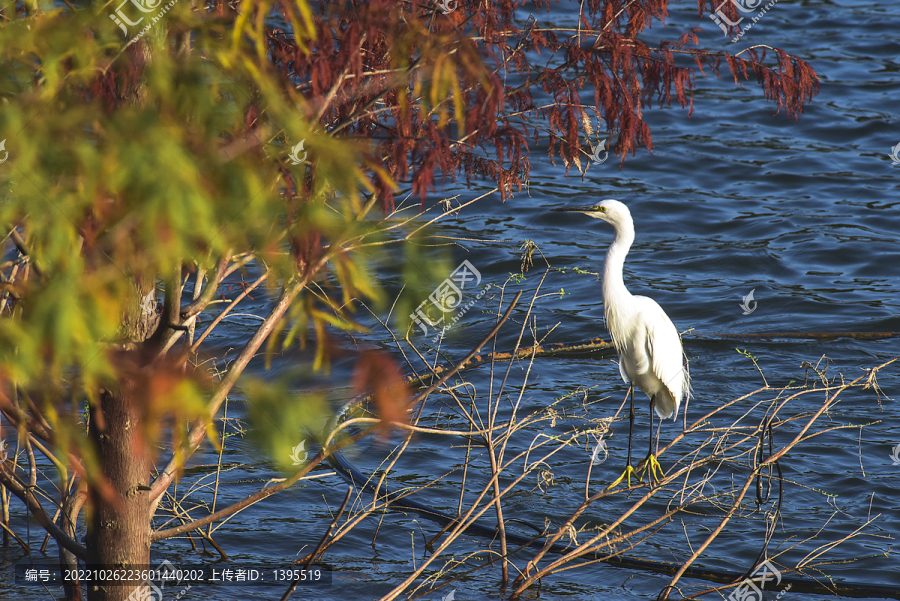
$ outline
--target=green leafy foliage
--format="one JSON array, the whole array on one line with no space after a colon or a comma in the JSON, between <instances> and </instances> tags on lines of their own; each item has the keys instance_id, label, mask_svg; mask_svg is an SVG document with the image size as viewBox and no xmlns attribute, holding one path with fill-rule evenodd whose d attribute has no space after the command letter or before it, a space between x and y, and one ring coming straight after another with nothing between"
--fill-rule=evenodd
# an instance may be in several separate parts
<instances>
[{"instance_id":1,"label":"green leafy foliage","mask_svg":"<svg viewBox=\"0 0 900 601\"><path fill-rule=\"evenodd\" d=\"M233 24L212 20L200 25L186 3L178 3L137 44L124 44L117 25L86 10L44 13L12 20L0 27L0 102L0 139L5 139L10 158L0 166L0 222L21 232L30 272L4 288L14 293L7 318L0 319L0 378L32 393L61 436L60 441L93 466L76 413L67 403L86 398L96 404L100 388L121 386L130 377L115 360L115 352L144 341L127 327L136 302L150 282L168 290L180 285L185 265L214 274L219 259L250 252L270 274L269 285L289 287L305 280L316 284L314 293L304 289L271 337L267 356L316 332L316 368L327 368L327 329L362 330L352 314L357 297L381 307L385 297L370 265L379 262L382 222L363 218L365 198L379 187L396 188L360 138L330 136L309 118L308 102L277 74L259 66L266 60L264 16L270 4L250 2ZM183 448L184 424L211 418L201 389L186 382L174 383L182 402L167 402L167 395L146 398L155 407L146 414L156 425L169 416L175 451ZM285 17L294 25L296 43L309 44L316 36L308 3L300 0ZM192 53L176 52L179 34L192 28ZM297 165L287 157L301 140L306 160ZM147 443L153 445L161 430L146 429ZM292 413L300 422L320 411ZM255 390L262 400L277 398Z\"/></svg>"},{"instance_id":2,"label":"green leafy foliage","mask_svg":"<svg viewBox=\"0 0 900 601\"><path fill-rule=\"evenodd\" d=\"M311 444L317 433L323 430L331 413L323 395L291 391L287 377L274 382L249 378L244 382L248 405L248 420L251 427L249 433L256 446L264 451L280 470L287 472L296 471L303 462L298 460L311 456Z\"/></svg>"}]
</instances>

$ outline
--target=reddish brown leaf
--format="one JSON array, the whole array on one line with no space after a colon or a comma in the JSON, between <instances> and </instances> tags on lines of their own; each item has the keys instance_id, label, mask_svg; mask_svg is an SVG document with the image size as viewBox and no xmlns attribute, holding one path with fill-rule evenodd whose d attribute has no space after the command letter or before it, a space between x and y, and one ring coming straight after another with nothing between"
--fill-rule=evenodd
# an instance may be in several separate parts
<instances>
[{"instance_id":1,"label":"reddish brown leaf","mask_svg":"<svg viewBox=\"0 0 900 601\"><path fill-rule=\"evenodd\" d=\"M353 387L356 394L370 393L373 399L376 411L381 418L383 428L387 427L391 422L408 423L407 412L412 395L407 383L397 363L389 354L382 351L363 351L359 357L356 364L353 377Z\"/></svg>"}]
</instances>

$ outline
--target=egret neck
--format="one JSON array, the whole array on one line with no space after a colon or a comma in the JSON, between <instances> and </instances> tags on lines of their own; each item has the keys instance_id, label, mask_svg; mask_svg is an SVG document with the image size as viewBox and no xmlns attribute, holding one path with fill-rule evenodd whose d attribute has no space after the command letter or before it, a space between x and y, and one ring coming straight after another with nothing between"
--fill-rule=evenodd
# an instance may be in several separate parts
<instances>
[{"instance_id":1,"label":"egret neck","mask_svg":"<svg viewBox=\"0 0 900 601\"><path fill-rule=\"evenodd\" d=\"M624 301L630 300L632 296L624 285L623 276L624 261L634 240L635 236L633 225L630 220L623 223L615 224L615 237L606 254L602 277L602 295L604 307L604 313L610 333L614 343L624 346L627 334L622 329L622 325L628 321L622 318L626 312L634 309L633 304L626 302L615 303L613 299L618 299Z\"/></svg>"}]
</instances>

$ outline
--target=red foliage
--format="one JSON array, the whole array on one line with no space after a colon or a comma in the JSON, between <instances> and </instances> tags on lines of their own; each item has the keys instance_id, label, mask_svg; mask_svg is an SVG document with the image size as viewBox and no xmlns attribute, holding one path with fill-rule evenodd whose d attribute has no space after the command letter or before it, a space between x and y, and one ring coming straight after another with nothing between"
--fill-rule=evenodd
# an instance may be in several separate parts
<instances>
[{"instance_id":1,"label":"red foliage","mask_svg":"<svg viewBox=\"0 0 900 601\"><path fill-rule=\"evenodd\" d=\"M412 397L409 387L397 362L387 353L379 351L365 351L360 354L355 367L353 378L353 386L356 393L361 394L367 392L371 393L377 411L382 420L382 425L386 426L392 422L407 423L407 410Z\"/></svg>"},{"instance_id":2,"label":"red foliage","mask_svg":"<svg viewBox=\"0 0 900 601\"><path fill-rule=\"evenodd\" d=\"M546 144L548 155L563 157L567 168L591 152L587 123L600 123L596 137L619 137L614 149L623 164L628 153L653 148L651 132L642 115L653 103L668 107L674 100L691 115L696 74L708 66L716 76L724 59L737 85L755 75L767 99L796 119L818 90L818 77L807 62L776 49L773 64L766 64L766 52L750 47L738 56L699 47L698 28L677 32L677 37L652 48L637 37L655 21L666 23L669 0L590 0L570 6L582 10L576 29L541 25L547 20L521 14L533 7L509 0L488 4L450 0L455 9L447 15L431 2L384 0L319 1L315 18L315 39L301 47L290 32L273 26L267 30L268 58L286 86L306 98L306 117L331 134L368 140L372 146L365 162L384 211L393 210L394 192L379 172L379 168L424 200L441 183L463 174L468 182L481 177L496 184L503 200L528 182L531 149ZM145 58L139 43L128 49L122 64L99 75L86 92L102 99L110 110L125 100L143 72ZM233 140L249 138L260 117L258 106L247 111L244 132L223 132ZM304 198L305 182L295 182L286 168L282 183L289 201ZM206 7L211 14L230 16L232 12L224 0L215 0ZM718 7L718 0L698 0L699 17ZM730 19L739 17L730 2L722 8ZM277 0L274 8L288 16L286 0ZM549 12L552 2L539 0L533 5ZM294 251L308 261L309 247Z\"/></svg>"},{"instance_id":3,"label":"red foliage","mask_svg":"<svg viewBox=\"0 0 900 601\"><path fill-rule=\"evenodd\" d=\"M589 110L602 119L607 136L619 136L615 149L621 160L641 147L653 149L651 133L642 114L656 96L657 106L669 106L673 99L692 112L695 71L710 65L715 74L724 58L738 84L754 72L767 98L794 118L818 91L818 79L808 63L777 50L777 65L771 66L751 48L748 59L698 48L697 27L680 33L677 39L652 48L635 37L657 20L665 23L669 0L589 0L584 6L578 30L540 27L531 15L522 29L517 24L524 8L512 0L486 4L459 2L457 10L446 15L429 3L357 0L341 5L322 2L317 20L317 39L308 54L302 51L285 31L271 30L268 41L274 65L308 100L327 131L370 139L374 156L395 180L407 183L423 201L441 180L463 173L468 181L481 177L496 183L503 199L528 182L529 126L535 144L547 143L549 156L562 155L568 168L584 150L582 125ZM453 122L440 119L436 108L420 104L442 75L434 69L442 61L450 61L464 97L465 134ZM385 211L393 209L393 193L381 183L377 190ZM453 95L440 101L452 115ZM701 18L708 3L697 0ZM538 9L549 9L551 3L537 2ZM679 64L678 55L694 64Z\"/></svg>"}]
</instances>

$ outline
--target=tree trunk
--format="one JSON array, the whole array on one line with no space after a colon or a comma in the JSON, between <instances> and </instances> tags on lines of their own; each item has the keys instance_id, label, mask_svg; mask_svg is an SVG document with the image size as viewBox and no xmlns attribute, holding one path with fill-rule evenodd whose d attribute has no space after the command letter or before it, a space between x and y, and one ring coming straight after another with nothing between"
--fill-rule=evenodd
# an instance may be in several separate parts
<instances>
[{"instance_id":1,"label":"tree trunk","mask_svg":"<svg viewBox=\"0 0 900 601\"><path fill-rule=\"evenodd\" d=\"M142 437L142 412L134 395L135 383L129 382L126 369L116 390L101 389L97 406L91 406L88 437L96 450L101 473L110 487L101 491L102 482L88 481L87 535L86 539L87 563L105 569L120 569L145 570L150 568L151 530L149 488L152 471L151 451ZM149 337L160 321L156 308L155 278L137 278L129 307L124 316L120 339L139 345ZM92 582L87 585L89 601L126 601L135 589L146 585L143 580L135 579L126 581L112 579L101 583ZM144 354L135 350L132 356L144 368ZM154 598L139 594L138 599Z\"/></svg>"},{"instance_id":2,"label":"tree trunk","mask_svg":"<svg viewBox=\"0 0 900 601\"><path fill-rule=\"evenodd\" d=\"M137 440L139 427L137 407L124 393L102 390L98 407L92 411L89 427L89 437L96 446L102 474L108 480L118 499L103 494L94 486L89 486L88 534L86 541L88 564L94 564L105 569L148 569L150 562L149 484L151 472L149 449L140 448ZM141 580L124 581L110 580L99 584L95 582L88 585L88 601L126 601L136 586L145 585ZM97 410L102 411L102 418L98 418Z\"/></svg>"}]
</instances>

